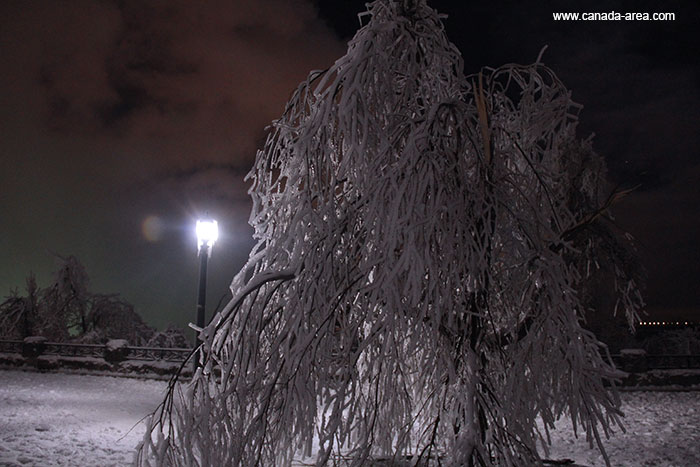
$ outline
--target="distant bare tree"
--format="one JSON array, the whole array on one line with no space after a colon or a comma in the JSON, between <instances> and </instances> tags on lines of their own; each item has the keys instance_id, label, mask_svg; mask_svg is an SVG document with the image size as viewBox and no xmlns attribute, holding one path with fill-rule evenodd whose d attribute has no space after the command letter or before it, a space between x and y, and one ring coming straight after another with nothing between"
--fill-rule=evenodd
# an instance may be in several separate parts
<instances>
[{"instance_id":1,"label":"distant bare tree","mask_svg":"<svg viewBox=\"0 0 700 467\"><path fill-rule=\"evenodd\" d=\"M132 345L146 345L156 332L145 323L141 317L134 310L133 305L122 299L117 295L108 295L98 294L92 296L90 302L90 310L86 318L86 327L92 340L103 343L110 339L125 339Z\"/></svg>"},{"instance_id":2,"label":"distant bare tree","mask_svg":"<svg viewBox=\"0 0 700 467\"><path fill-rule=\"evenodd\" d=\"M205 364L181 392L174 383L147 431L137 459L140 465L289 465L296 452L308 454L318 442L317 464L367 465L369 457L411 455L414 464L521 466L538 464L537 441L545 442L555 419L565 413L604 453L600 436L620 421L616 392L604 384L615 374L596 337L581 325L587 306L581 292L588 277L598 272L593 262L610 244L609 228L601 229L609 206L622 194L605 194L599 156L581 149L575 134L578 107L553 72L539 63L529 66L510 65L465 77L460 53L447 39L439 16L421 0L377 0L368 5L370 19L349 44L348 52L327 71L314 72L298 88L272 130L249 175L253 208L250 219L258 243L232 285L233 299L202 332ZM613 268L618 306L632 323L642 302L634 279L619 264ZM537 430L537 418L544 422L544 432Z\"/></svg>"},{"instance_id":3,"label":"distant bare tree","mask_svg":"<svg viewBox=\"0 0 700 467\"><path fill-rule=\"evenodd\" d=\"M22 339L36 334L36 330L40 322L40 304L41 292L37 287L35 275L31 272L26 281L26 289L27 295L23 297L19 295L18 290L13 290L3 303L0 304L0 337L7 339Z\"/></svg>"},{"instance_id":4,"label":"distant bare tree","mask_svg":"<svg viewBox=\"0 0 700 467\"><path fill-rule=\"evenodd\" d=\"M184 333L180 328L170 325L164 330L155 332L146 345L150 347L173 348L189 348L190 346Z\"/></svg>"},{"instance_id":5,"label":"distant bare tree","mask_svg":"<svg viewBox=\"0 0 700 467\"><path fill-rule=\"evenodd\" d=\"M75 335L87 332L87 324L86 320L89 307L90 295L88 291L89 279L84 267L74 255L63 257L56 255L60 262L60 266L54 275L54 279L51 285L43 291L42 301L43 305L42 322L40 330L40 334L52 341L66 341L71 334Z\"/></svg>"},{"instance_id":6,"label":"distant bare tree","mask_svg":"<svg viewBox=\"0 0 700 467\"><path fill-rule=\"evenodd\" d=\"M47 289L38 289L34 274L29 275L26 286L27 296L21 297L15 289L0 306L0 336L7 338L22 338L32 335L41 335L51 341L60 342L76 339L82 342L104 343L111 338L126 339L133 345L145 345L153 336L154 332L134 310L133 306L115 294L93 294L88 291L89 279L84 267L75 256L57 256L61 263L54 275L53 281Z\"/></svg>"}]
</instances>

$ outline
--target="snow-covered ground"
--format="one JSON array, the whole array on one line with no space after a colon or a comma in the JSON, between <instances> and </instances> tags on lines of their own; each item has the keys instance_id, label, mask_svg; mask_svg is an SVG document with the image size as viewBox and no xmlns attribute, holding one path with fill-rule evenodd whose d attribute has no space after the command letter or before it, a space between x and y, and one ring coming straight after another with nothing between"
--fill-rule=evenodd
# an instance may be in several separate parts
<instances>
[{"instance_id":1,"label":"snow-covered ground","mask_svg":"<svg viewBox=\"0 0 700 467\"><path fill-rule=\"evenodd\" d=\"M138 422L156 407L162 398L167 384L162 381L57 373L41 373L14 371L0 371L0 467L15 466L124 466L132 463L134 450L144 433L146 425Z\"/></svg>"},{"instance_id":2,"label":"snow-covered ground","mask_svg":"<svg viewBox=\"0 0 700 467\"><path fill-rule=\"evenodd\" d=\"M0 466L123 466L131 464L134 449L142 437L145 427L140 420L154 409L161 399L167 383L160 381L73 374L0 371ZM626 392L622 394L628 432L619 434L605 443L614 466L646 466L681 467L700 466L700 392ZM549 459L573 459L578 465L595 466L604 465L601 456L582 439L575 439L570 425L560 420L554 433Z\"/></svg>"},{"instance_id":3,"label":"snow-covered ground","mask_svg":"<svg viewBox=\"0 0 700 467\"><path fill-rule=\"evenodd\" d=\"M622 392L621 397L626 432L618 432L604 443L612 465L628 467L700 467L700 392L639 392ZM552 435L552 443L549 459L574 459L577 464L589 466L605 466L604 460L596 449L590 449L585 439L574 437L571 425L567 420L558 420L557 429Z\"/></svg>"}]
</instances>

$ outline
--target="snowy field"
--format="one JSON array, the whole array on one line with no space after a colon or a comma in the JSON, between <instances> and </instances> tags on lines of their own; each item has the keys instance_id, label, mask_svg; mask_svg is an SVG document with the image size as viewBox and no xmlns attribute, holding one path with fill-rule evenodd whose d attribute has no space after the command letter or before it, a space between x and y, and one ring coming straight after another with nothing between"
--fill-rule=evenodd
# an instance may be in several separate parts
<instances>
[{"instance_id":1,"label":"snowy field","mask_svg":"<svg viewBox=\"0 0 700 467\"><path fill-rule=\"evenodd\" d=\"M166 383L160 381L55 373L40 373L13 371L0 371L0 466L130 466L135 448L146 428L139 421L160 403ZM683 467L700 466L700 392L624 392L622 396L627 422L627 432L618 434L606 443L614 466L636 466ZM584 441L575 439L569 425L562 421L557 426L549 459L573 459L578 465L593 466L605 465L601 456Z\"/></svg>"},{"instance_id":2,"label":"snowy field","mask_svg":"<svg viewBox=\"0 0 700 467\"><path fill-rule=\"evenodd\" d=\"M13 466L126 466L132 462L134 449L143 436L146 426L142 423L130 429L159 404L167 384L162 381L55 373L40 373L13 371L0 371L0 467Z\"/></svg>"}]
</instances>

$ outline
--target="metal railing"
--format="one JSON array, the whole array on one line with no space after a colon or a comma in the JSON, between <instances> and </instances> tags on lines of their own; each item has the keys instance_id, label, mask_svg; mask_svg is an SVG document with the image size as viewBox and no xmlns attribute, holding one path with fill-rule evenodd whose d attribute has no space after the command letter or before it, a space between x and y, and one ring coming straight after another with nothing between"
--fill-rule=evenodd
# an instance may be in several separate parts
<instances>
[{"instance_id":1,"label":"metal railing","mask_svg":"<svg viewBox=\"0 0 700 467\"><path fill-rule=\"evenodd\" d=\"M165 348L143 347L128 347L129 352L128 355L129 359L136 360L162 360L172 362L181 362L185 360L192 351L192 349L184 348Z\"/></svg>"},{"instance_id":2,"label":"metal railing","mask_svg":"<svg viewBox=\"0 0 700 467\"><path fill-rule=\"evenodd\" d=\"M40 355L52 355L68 357L95 357L100 358L104 357L108 345L96 344L44 342L37 344L28 344L30 345L41 346ZM131 360L139 360L150 361L161 360L171 362L181 362L185 360L191 352L191 349L185 348L166 348L135 346L128 346L123 349L127 358ZM13 353L22 354L24 346L29 345L21 340L0 340L0 353Z\"/></svg>"},{"instance_id":3,"label":"metal railing","mask_svg":"<svg viewBox=\"0 0 700 467\"><path fill-rule=\"evenodd\" d=\"M0 353L21 353L22 349L23 341L19 340L0 340Z\"/></svg>"},{"instance_id":4,"label":"metal railing","mask_svg":"<svg viewBox=\"0 0 700 467\"><path fill-rule=\"evenodd\" d=\"M700 369L700 355L652 355L648 354L631 357L620 355L613 355L613 360L617 366L624 370L631 362L637 367L647 370L662 369ZM126 359L135 360L152 361L159 360L171 362L182 362L188 357L192 350L188 348L166 348L135 346L129 346L124 348ZM52 355L72 357L95 357L99 358L105 356L106 345L96 344L42 342L40 355ZM23 347L27 344L21 340L0 340L0 353L12 353L23 354Z\"/></svg>"},{"instance_id":5,"label":"metal railing","mask_svg":"<svg viewBox=\"0 0 700 467\"><path fill-rule=\"evenodd\" d=\"M49 342L44 342L44 349L41 353L44 355L53 355L71 357L95 357L99 358L104 355L105 347L104 345L94 344L59 343Z\"/></svg>"},{"instance_id":6,"label":"metal railing","mask_svg":"<svg viewBox=\"0 0 700 467\"><path fill-rule=\"evenodd\" d=\"M640 372L651 370L684 369L700 369L700 355L666 355L641 354L637 355L612 355L612 359L616 366L624 371L633 372Z\"/></svg>"},{"instance_id":7,"label":"metal railing","mask_svg":"<svg viewBox=\"0 0 700 467\"><path fill-rule=\"evenodd\" d=\"M700 355L647 355L646 357L647 365L650 369L700 369Z\"/></svg>"}]
</instances>

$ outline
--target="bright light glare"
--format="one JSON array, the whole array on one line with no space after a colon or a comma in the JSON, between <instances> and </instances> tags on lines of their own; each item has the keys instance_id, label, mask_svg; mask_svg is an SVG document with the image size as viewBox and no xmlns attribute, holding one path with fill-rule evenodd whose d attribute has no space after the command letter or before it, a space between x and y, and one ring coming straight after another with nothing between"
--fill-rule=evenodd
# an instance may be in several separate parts
<instances>
[{"instance_id":1,"label":"bright light glare","mask_svg":"<svg viewBox=\"0 0 700 467\"><path fill-rule=\"evenodd\" d=\"M218 225L216 220L204 221L198 220L196 224L196 231L198 242L198 249L201 249L204 244L207 248L211 248L214 244L218 238Z\"/></svg>"}]
</instances>

